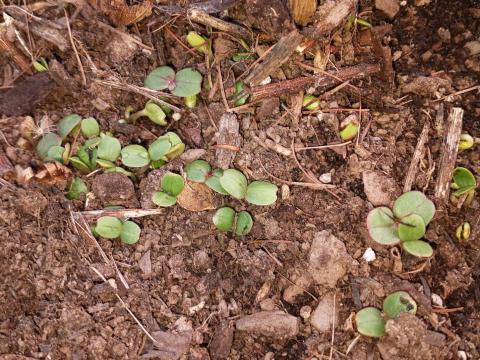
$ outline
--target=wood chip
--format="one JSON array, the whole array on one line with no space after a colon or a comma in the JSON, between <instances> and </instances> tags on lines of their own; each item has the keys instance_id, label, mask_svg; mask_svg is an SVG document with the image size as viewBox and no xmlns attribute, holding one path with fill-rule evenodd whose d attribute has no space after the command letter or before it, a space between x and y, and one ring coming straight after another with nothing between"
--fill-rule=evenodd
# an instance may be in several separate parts
<instances>
[{"instance_id":1,"label":"wood chip","mask_svg":"<svg viewBox=\"0 0 480 360\"><path fill-rule=\"evenodd\" d=\"M237 149L240 145L239 125L236 114L231 113L226 113L221 116L219 123L219 134L217 140L217 145L227 145L232 146ZM216 155L215 163L218 168L225 169L229 168L234 158L235 158L236 152L231 150L234 148L230 148L223 146L217 146L216 151Z\"/></svg>"}]
</instances>

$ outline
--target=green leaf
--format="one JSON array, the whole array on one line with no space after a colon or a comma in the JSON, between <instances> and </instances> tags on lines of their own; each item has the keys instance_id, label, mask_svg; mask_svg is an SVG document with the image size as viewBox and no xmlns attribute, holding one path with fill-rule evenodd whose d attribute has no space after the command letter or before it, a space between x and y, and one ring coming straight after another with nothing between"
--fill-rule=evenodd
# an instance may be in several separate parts
<instances>
[{"instance_id":1,"label":"green leaf","mask_svg":"<svg viewBox=\"0 0 480 360\"><path fill-rule=\"evenodd\" d=\"M97 221L97 225L95 227L95 231L102 237L108 239L114 239L120 236L122 229L122 222L118 218L109 216L100 217Z\"/></svg>"},{"instance_id":2,"label":"green leaf","mask_svg":"<svg viewBox=\"0 0 480 360\"><path fill-rule=\"evenodd\" d=\"M158 169L163 166L166 162L166 161L162 159L158 159L160 160L151 161L150 165L152 168L153 169Z\"/></svg>"},{"instance_id":3,"label":"green leaf","mask_svg":"<svg viewBox=\"0 0 480 360\"><path fill-rule=\"evenodd\" d=\"M237 199L244 199L247 191L247 180L244 174L238 170L234 169L228 169L223 172L223 176L220 179L220 183L227 193L233 197Z\"/></svg>"},{"instance_id":4,"label":"green leaf","mask_svg":"<svg viewBox=\"0 0 480 360\"><path fill-rule=\"evenodd\" d=\"M161 125L167 125L167 122L165 121L166 115L160 106L152 102L148 102L145 106L145 114L150 120L156 124Z\"/></svg>"},{"instance_id":5,"label":"green leaf","mask_svg":"<svg viewBox=\"0 0 480 360\"><path fill-rule=\"evenodd\" d=\"M456 167L453 173L453 181L458 189L452 194L455 196L460 196L476 188L477 185L475 176L466 168L462 167Z\"/></svg>"},{"instance_id":6,"label":"green leaf","mask_svg":"<svg viewBox=\"0 0 480 360\"><path fill-rule=\"evenodd\" d=\"M386 297L383 303L383 311L389 319L394 319L402 312L408 312L416 315L417 305L413 298L405 291L398 291L393 293Z\"/></svg>"},{"instance_id":7,"label":"green leaf","mask_svg":"<svg viewBox=\"0 0 480 360\"><path fill-rule=\"evenodd\" d=\"M205 183L211 172L211 166L207 161L203 160L195 160L190 163L185 167L185 171L188 179L192 181L201 183Z\"/></svg>"},{"instance_id":8,"label":"green leaf","mask_svg":"<svg viewBox=\"0 0 480 360\"><path fill-rule=\"evenodd\" d=\"M358 332L363 335L371 337L380 337L385 335L385 321L380 310L373 307L362 308L355 316L355 321L357 328Z\"/></svg>"},{"instance_id":9,"label":"green leaf","mask_svg":"<svg viewBox=\"0 0 480 360\"><path fill-rule=\"evenodd\" d=\"M352 121L347 124L343 126L342 127L339 133L341 139L345 141L347 141L351 140L356 137L358 133L359 127L358 123Z\"/></svg>"},{"instance_id":10,"label":"green leaf","mask_svg":"<svg viewBox=\"0 0 480 360\"><path fill-rule=\"evenodd\" d=\"M53 133L47 133L41 138L36 147L37 152L39 156L42 160L44 160L48 158L48 152L51 147L56 146L60 146L62 142L62 140L57 134Z\"/></svg>"},{"instance_id":11,"label":"green leaf","mask_svg":"<svg viewBox=\"0 0 480 360\"><path fill-rule=\"evenodd\" d=\"M157 205L161 207L168 207L174 205L177 201L175 196L170 195L164 192L155 192L152 197L152 201Z\"/></svg>"},{"instance_id":12,"label":"green leaf","mask_svg":"<svg viewBox=\"0 0 480 360\"><path fill-rule=\"evenodd\" d=\"M88 190L86 183L80 178L76 177L69 183L68 188L68 190L66 196L68 199L72 200L80 198L81 194L86 192L87 194Z\"/></svg>"},{"instance_id":13,"label":"green leaf","mask_svg":"<svg viewBox=\"0 0 480 360\"><path fill-rule=\"evenodd\" d=\"M208 40L197 33L193 31L190 31L187 36L186 39L189 45L194 48L200 52L204 54L209 54L210 51L209 44Z\"/></svg>"},{"instance_id":14,"label":"green leaf","mask_svg":"<svg viewBox=\"0 0 480 360\"><path fill-rule=\"evenodd\" d=\"M174 70L170 67L166 66L162 66L155 69L148 75L144 81L144 86L150 89L156 90L160 90L167 89L172 90L175 86L175 74Z\"/></svg>"},{"instance_id":15,"label":"green leaf","mask_svg":"<svg viewBox=\"0 0 480 360\"><path fill-rule=\"evenodd\" d=\"M316 97L309 95L305 95L303 99L303 107L310 111L314 111L319 109L320 107L320 101Z\"/></svg>"},{"instance_id":16,"label":"green leaf","mask_svg":"<svg viewBox=\"0 0 480 360\"><path fill-rule=\"evenodd\" d=\"M270 182L262 181L255 181L248 185L246 195L246 200L250 203L256 205L270 205L274 203L277 199L277 193L278 187Z\"/></svg>"},{"instance_id":17,"label":"green leaf","mask_svg":"<svg viewBox=\"0 0 480 360\"><path fill-rule=\"evenodd\" d=\"M176 196L181 193L184 187L184 182L183 177L179 175L172 172L167 172L162 178L161 183L161 187L163 191L173 196Z\"/></svg>"},{"instance_id":18,"label":"green leaf","mask_svg":"<svg viewBox=\"0 0 480 360\"><path fill-rule=\"evenodd\" d=\"M176 158L182 154L184 152L185 148L185 144L181 143L174 146L167 152L166 156L168 160L172 160Z\"/></svg>"},{"instance_id":19,"label":"green leaf","mask_svg":"<svg viewBox=\"0 0 480 360\"><path fill-rule=\"evenodd\" d=\"M79 115L75 114L71 114L71 115L66 116L62 119L60 121L57 126L58 132L61 138L64 139L78 126L82 119Z\"/></svg>"},{"instance_id":20,"label":"green leaf","mask_svg":"<svg viewBox=\"0 0 480 360\"><path fill-rule=\"evenodd\" d=\"M90 157L86 150L83 146L79 146L77 149L76 155L85 165L90 166Z\"/></svg>"},{"instance_id":21,"label":"green leaf","mask_svg":"<svg viewBox=\"0 0 480 360\"><path fill-rule=\"evenodd\" d=\"M422 192L416 191L412 191L404 193L394 201L393 212L397 218L401 219L412 214L418 215L422 217L426 225L431 221L434 215L435 211L435 207L432 201L429 200Z\"/></svg>"},{"instance_id":22,"label":"green leaf","mask_svg":"<svg viewBox=\"0 0 480 360\"><path fill-rule=\"evenodd\" d=\"M196 108L195 107L197 103L197 95L193 95L191 96L187 96L184 98L185 106L190 109Z\"/></svg>"},{"instance_id":23,"label":"green leaf","mask_svg":"<svg viewBox=\"0 0 480 360\"><path fill-rule=\"evenodd\" d=\"M135 177L133 173L126 170L121 167L112 167L105 170L107 172L115 172L120 173L127 176L133 178L131 179L135 179Z\"/></svg>"},{"instance_id":24,"label":"green leaf","mask_svg":"<svg viewBox=\"0 0 480 360\"><path fill-rule=\"evenodd\" d=\"M50 160L59 161L57 162L63 163L63 155L65 151L65 148L61 146L53 146L48 149L47 159L45 159L45 161Z\"/></svg>"},{"instance_id":25,"label":"green leaf","mask_svg":"<svg viewBox=\"0 0 480 360\"><path fill-rule=\"evenodd\" d=\"M81 125L81 130L83 135L87 138L92 138L98 136L100 133L100 128L98 123L96 119L92 117L90 117L82 120Z\"/></svg>"},{"instance_id":26,"label":"green leaf","mask_svg":"<svg viewBox=\"0 0 480 360\"><path fill-rule=\"evenodd\" d=\"M217 210L213 217L213 222L217 229L221 231L227 231L231 230L234 223L235 217L235 212L232 208L228 207L224 207Z\"/></svg>"},{"instance_id":27,"label":"green leaf","mask_svg":"<svg viewBox=\"0 0 480 360\"><path fill-rule=\"evenodd\" d=\"M379 207L370 211L367 217L367 227L371 237L375 241L381 244L386 245L394 245L400 242L397 231L395 222L392 211L386 207Z\"/></svg>"},{"instance_id":28,"label":"green leaf","mask_svg":"<svg viewBox=\"0 0 480 360\"><path fill-rule=\"evenodd\" d=\"M212 174L212 175L208 177L205 183L209 188L223 195L229 195L229 194L222 186L220 182L220 178L223 176L223 170L221 169L215 169Z\"/></svg>"},{"instance_id":29,"label":"green leaf","mask_svg":"<svg viewBox=\"0 0 480 360\"><path fill-rule=\"evenodd\" d=\"M253 220L251 216L248 212L244 211L240 211L242 212L239 212L236 220L235 233L237 235L242 236L247 234L251 231L253 224Z\"/></svg>"},{"instance_id":30,"label":"green leaf","mask_svg":"<svg viewBox=\"0 0 480 360\"><path fill-rule=\"evenodd\" d=\"M419 240L414 240L416 241L407 241L402 243L402 245L403 249L412 255L419 257L429 257L433 255L433 250L432 248L427 242Z\"/></svg>"},{"instance_id":31,"label":"green leaf","mask_svg":"<svg viewBox=\"0 0 480 360\"><path fill-rule=\"evenodd\" d=\"M105 169L114 168L116 166L115 163L112 162L107 160L100 159L96 159L96 164Z\"/></svg>"},{"instance_id":32,"label":"green leaf","mask_svg":"<svg viewBox=\"0 0 480 360\"><path fill-rule=\"evenodd\" d=\"M133 244L137 242L138 242L140 236L141 230L139 226L135 223L132 221L125 221L122 225L122 230L120 236L122 242L126 244Z\"/></svg>"},{"instance_id":33,"label":"green leaf","mask_svg":"<svg viewBox=\"0 0 480 360\"><path fill-rule=\"evenodd\" d=\"M410 215L402 218L401 222L398 226L398 234L399 238L403 241L412 241L420 239L425 234L426 228L425 223L422 217L415 214Z\"/></svg>"},{"instance_id":34,"label":"green leaf","mask_svg":"<svg viewBox=\"0 0 480 360\"><path fill-rule=\"evenodd\" d=\"M239 62L247 60L253 60L254 58L253 53L249 52L240 52L238 53L237 53L232 56L232 60L236 62Z\"/></svg>"},{"instance_id":35,"label":"green leaf","mask_svg":"<svg viewBox=\"0 0 480 360\"><path fill-rule=\"evenodd\" d=\"M167 153L171 148L172 147L170 142L168 138L162 136L149 145L149 150L148 148L149 155L151 160L156 161L161 159L165 157Z\"/></svg>"},{"instance_id":36,"label":"green leaf","mask_svg":"<svg viewBox=\"0 0 480 360\"><path fill-rule=\"evenodd\" d=\"M97 155L100 159L112 161L113 162L117 160L120 154L121 149L121 145L118 139L110 136L104 136L101 140L98 146L98 151Z\"/></svg>"},{"instance_id":37,"label":"green leaf","mask_svg":"<svg viewBox=\"0 0 480 360\"><path fill-rule=\"evenodd\" d=\"M235 84L235 92L234 97L237 97L244 89L244 83L241 81L236 81ZM247 94L237 99L234 104L236 106L240 106L245 104L248 99L249 95Z\"/></svg>"},{"instance_id":38,"label":"green leaf","mask_svg":"<svg viewBox=\"0 0 480 360\"><path fill-rule=\"evenodd\" d=\"M173 95L181 97L192 96L197 94L201 92L202 75L197 71L190 68L186 68L176 73L175 80L176 84L175 88L171 91Z\"/></svg>"},{"instance_id":39,"label":"green leaf","mask_svg":"<svg viewBox=\"0 0 480 360\"><path fill-rule=\"evenodd\" d=\"M69 161L72 165L74 167L83 173L86 174L90 173L90 167L82 161L77 157L75 156L69 158Z\"/></svg>"},{"instance_id":40,"label":"green leaf","mask_svg":"<svg viewBox=\"0 0 480 360\"><path fill-rule=\"evenodd\" d=\"M92 149L97 147L100 143L101 142L101 138L99 137L94 137L96 138L92 138L85 141L84 146L85 148Z\"/></svg>"},{"instance_id":41,"label":"green leaf","mask_svg":"<svg viewBox=\"0 0 480 360\"><path fill-rule=\"evenodd\" d=\"M121 160L124 165L128 167L134 168L138 168L143 167L149 164L150 160L148 152L143 146L139 145L128 145L121 150Z\"/></svg>"}]
</instances>

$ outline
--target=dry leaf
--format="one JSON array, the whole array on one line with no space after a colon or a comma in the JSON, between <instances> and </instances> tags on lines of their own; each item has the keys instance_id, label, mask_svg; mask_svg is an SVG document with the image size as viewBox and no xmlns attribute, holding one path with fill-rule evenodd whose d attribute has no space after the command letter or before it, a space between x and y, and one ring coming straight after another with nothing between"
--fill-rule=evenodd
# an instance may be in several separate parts
<instances>
[{"instance_id":1,"label":"dry leaf","mask_svg":"<svg viewBox=\"0 0 480 360\"><path fill-rule=\"evenodd\" d=\"M177 204L181 207L187 210L196 212L201 211L215 209L215 197L212 190L204 184L187 181L185 185L184 189L177 197Z\"/></svg>"},{"instance_id":2,"label":"dry leaf","mask_svg":"<svg viewBox=\"0 0 480 360\"><path fill-rule=\"evenodd\" d=\"M138 22L151 15L152 11L152 0L146 0L144 3L130 6L127 5L124 0L88 0L89 4L95 9L100 11L107 15L114 24L118 26L127 26Z\"/></svg>"},{"instance_id":3,"label":"dry leaf","mask_svg":"<svg viewBox=\"0 0 480 360\"><path fill-rule=\"evenodd\" d=\"M47 185L55 185L61 188L66 187L67 180L73 174L69 168L58 162L50 162L42 165L42 169L36 173L29 167L25 169L18 165L15 166L17 177L17 183L23 184L28 182L33 181Z\"/></svg>"}]
</instances>

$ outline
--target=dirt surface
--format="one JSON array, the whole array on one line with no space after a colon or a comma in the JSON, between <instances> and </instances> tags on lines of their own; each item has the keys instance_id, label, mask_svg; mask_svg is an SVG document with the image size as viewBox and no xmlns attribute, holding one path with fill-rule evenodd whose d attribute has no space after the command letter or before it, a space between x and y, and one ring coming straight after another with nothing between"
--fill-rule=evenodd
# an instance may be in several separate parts
<instances>
[{"instance_id":1,"label":"dirt surface","mask_svg":"<svg viewBox=\"0 0 480 360\"><path fill-rule=\"evenodd\" d=\"M102 25L111 21L91 4L76 12L73 3L66 6L86 80L85 85L73 50L64 51L35 33L20 32L35 56L47 58L56 89L45 96L36 88L24 93L39 98L16 113L1 102L0 135L0 273L0 359L400 359L480 359L480 238L479 195L467 209L450 202L438 210L425 236L434 249L434 256L426 261L375 243L366 232L366 214L375 206L391 203L401 190L425 122L431 125L413 186L433 199L445 126L452 105L465 109L463 131L480 138L478 87L480 68L480 6L476 0L401 1L398 13L383 14L372 1L360 1L357 14L374 26L392 26L377 44L360 24L352 34L340 29L323 42L310 42L304 53L296 53L269 78L273 83L313 75L312 66L333 70L360 63L390 61L395 75L389 79L388 72L353 80L340 88L312 89L321 101L321 112L302 111L297 105L303 94L289 94L244 107L233 116L226 111L222 91L231 97L234 81L251 70L254 61L294 26L285 1L248 1L215 15L252 29L253 59L235 63L224 52L245 52L237 38L189 21L185 16L158 11L133 25L112 31ZM65 199L65 175L48 173L47 179L25 182L19 174L28 167L36 174L44 168L34 149L40 135L52 130L61 117L73 113L97 118L102 129L113 131L124 146L132 143L146 145L167 131L175 131L190 149L205 149L168 163L165 168L137 173L134 182L123 175L100 172L83 177L92 192L76 201ZM169 207L160 214L133 219L142 229L140 241L132 246L100 238L97 244L72 225L72 213L120 204L128 208L151 208L150 196L166 169L181 173L185 163L199 157L219 166L240 168L250 180L270 180L281 188L275 205L258 206L208 193L196 204ZM169 120L168 130L142 118L136 125L119 123L128 105L141 110L148 98L127 88L125 84L141 86L147 73L165 63L177 69L193 66L204 75L204 86L196 108L183 112L180 121ZM387 335L380 340L359 336L352 321L356 311L367 306L381 307L385 295L398 290L408 291L418 304L417 316L405 315L387 324ZM211 222L215 209L223 204L251 212L255 222L251 233L242 237L218 232ZM0 102L30 79L6 51L0 54ZM299 149L306 147L340 143L339 123L353 113L361 124L360 135L349 144L321 149ZM215 62L186 47L185 35L192 29L213 39ZM54 22L65 39L69 39L62 6L39 4L31 9L36 16ZM479 180L480 168L479 144L474 149L459 152L456 165L469 168ZM473 229L468 242L455 239L455 228L467 220ZM234 123L234 133L223 132L222 118ZM377 257L369 263L361 256L371 247ZM327 191L314 189L317 182L334 185ZM166 99L181 108L183 99ZM29 128L27 114L36 125ZM161 6L170 6L169 1L158 1ZM31 86L47 86L35 80ZM220 70L224 86L218 85ZM264 15L254 18L267 5ZM114 88L107 80L121 84ZM189 6L186 0L175 5Z\"/></svg>"}]
</instances>

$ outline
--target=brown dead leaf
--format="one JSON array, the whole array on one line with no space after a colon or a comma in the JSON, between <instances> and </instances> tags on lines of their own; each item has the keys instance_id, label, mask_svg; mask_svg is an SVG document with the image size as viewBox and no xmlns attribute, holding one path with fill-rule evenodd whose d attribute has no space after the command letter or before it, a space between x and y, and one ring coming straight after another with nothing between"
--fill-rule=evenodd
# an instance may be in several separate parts
<instances>
[{"instance_id":1,"label":"brown dead leaf","mask_svg":"<svg viewBox=\"0 0 480 360\"><path fill-rule=\"evenodd\" d=\"M204 184L187 181L185 185L184 189L177 197L177 204L181 207L187 210L196 212L214 209L216 208L215 203L215 198L212 190Z\"/></svg>"},{"instance_id":2,"label":"brown dead leaf","mask_svg":"<svg viewBox=\"0 0 480 360\"><path fill-rule=\"evenodd\" d=\"M54 185L62 188L66 187L67 181L72 174L71 170L64 165L58 162L51 162L43 164L41 169L36 173L29 167L27 168L23 168L19 165L15 166L16 173L17 177L17 183L24 184L31 181L41 183L47 185Z\"/></svg>"},{"instance_id":3,"label":"brown dead leaf","mask_svg":"<svg viewBox=\"0 0 480 360\"><path fill-rule=\"evenodd\" d=\"M93 8L102 12L109 17L110 20L117 26L127 26L138 22L151 15L152 11L152 0L147 0L141 4L139 4L128 6L124 0L88 0L88 2Z\"/></svg>"}]
</instances>

